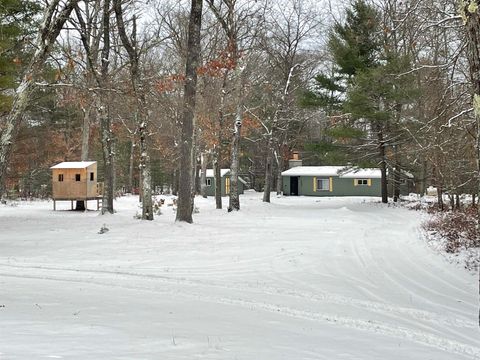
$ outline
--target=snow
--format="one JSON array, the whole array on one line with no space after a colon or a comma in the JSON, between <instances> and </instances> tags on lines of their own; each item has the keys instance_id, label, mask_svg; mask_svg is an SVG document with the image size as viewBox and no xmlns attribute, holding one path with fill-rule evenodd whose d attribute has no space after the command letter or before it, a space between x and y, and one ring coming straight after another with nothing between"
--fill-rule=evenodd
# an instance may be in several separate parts
<instances>
[{"instance_id":1,"label":"snow","mask_svg":"<svg viewBox=\"0 0 480 360\"><path fill-rule=\"evenodd\" d=\"M282 172L282 176L338 176L341 178L381 178L381 174L380 169L372 168L354 168L346 166L297 166Z\"/></svg>"},{"instance_id":2,"label":"snow","mask_svg":"<svg viewBox=\"0 0 480 360\"><path fill-rule=\"evenodd\" d=\"M215 177L214 173L214 169L206 169L206 177L209 178L213 178ZM222 177L230 173L231 170L229 169L220 169L221 177ZM245 180L239 176L238 179L241 182L246 185L247 184ZM199 172L199 176L201 176L201 169Z\"/></svg>"},{"instance_id":3,"label":"snow","mask_svg":"<svg viewBox=\"0 0 480 360\"><path fill-rule=\"evenodd\" d=\"M214 169L207 169L206 172L206 177L214 177ZM229 173L230 171L230 169L220 169L221 177L222 177Z\"/></svg>"},{"instance_id":4,"label":"snow","mask_svg":"<svg viewBox=\"0 0 480 360\"><path fill-rule=\"evenodd\" d=\"M81 161L77 162L62 162L51 167L51 169L79 169L86 168L96 163L95 161Z\"/></svg>"},{"instance_id":5,"label":"snow","mask_svg":"<svg viewBox=\"0 0 480 360\"><path fill-rule=\"evenodd\" d=\"M21 202L16 206L0 206L0 359L240 359L306 359L419 359L451 360L480 358L477 277L446 261L421 238L418 212L381 205L376 198L272 197L272 204L261 203L261 195L249 191L241 197L242 211L232 213L215 209L215 199L196 198L200 211L193 225L174 223L175 214L168 196L161 215L151 222L136 220L133 215L139 210L137 196L123 197L116 201L117 214L100 216L94 211L82 213L67 211L52 211L52 202ZM103 224L110 230L98 235Z\"/></svg>"}]
</instances>

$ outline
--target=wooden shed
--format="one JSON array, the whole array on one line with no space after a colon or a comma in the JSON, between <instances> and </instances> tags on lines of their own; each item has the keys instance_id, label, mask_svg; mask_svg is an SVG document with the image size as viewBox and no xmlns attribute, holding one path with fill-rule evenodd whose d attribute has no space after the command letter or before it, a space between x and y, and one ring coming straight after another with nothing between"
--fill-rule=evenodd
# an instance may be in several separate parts
<instances>
[{"instance_id":1,"label":"wooden shed","mask_svg":"<svg viewBox=\"0 0 480 360\"><path fill-rule=\"evenodd\" d=\"M52 171L52 196L54 204L54 211L56 208L56 201L71 201L72 207L73 210L73 201L80 201L97 200L97 210L99 207L99 201L101 198L98 184L97 183L97 162L93 161L81 161L79 162L63 162L51 167Z\"/></svg>"}]
</instances>

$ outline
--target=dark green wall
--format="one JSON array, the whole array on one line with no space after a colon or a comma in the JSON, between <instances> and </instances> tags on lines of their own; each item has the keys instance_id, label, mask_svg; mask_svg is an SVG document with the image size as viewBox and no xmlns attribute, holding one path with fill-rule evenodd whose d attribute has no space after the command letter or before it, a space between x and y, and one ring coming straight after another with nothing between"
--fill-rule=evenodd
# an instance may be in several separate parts
<instances>
[{"instance_id":1,"label":"dark green wall","mask_svg":"<svg viewBox=\"0 0 480 360\"><path fill-rule=\"evenodd\" d=\"M207 177L207 179L211 179L211 185L206 187L206 192L207 196L215 196L215 182L214 177ZM225 178L230 175L226 175L222 177L222 196L226 196L227 195L225 191ZM239 180L238 185L239 194L243 194L244 192L244 184L240 181Z\"/></svg>"},{"instance_id":2,"label":"dark green wall","mask_svg":"<svg viewBox=\"0 0 480 360\"><path fill-rule=\"evenodd\" d=\"M332 191L318 191L314 192L313 185L314 176L299 176L299 195L312 196L381 196L381 179L377 178L371 179L371 186L354 186L354 178L346 178L332 177L333 187ZM283 176L283 191L284 195L290 195L290 176ZM317 179L324 178L329 178L317 176Z\"/></svg>"}]
</instances>

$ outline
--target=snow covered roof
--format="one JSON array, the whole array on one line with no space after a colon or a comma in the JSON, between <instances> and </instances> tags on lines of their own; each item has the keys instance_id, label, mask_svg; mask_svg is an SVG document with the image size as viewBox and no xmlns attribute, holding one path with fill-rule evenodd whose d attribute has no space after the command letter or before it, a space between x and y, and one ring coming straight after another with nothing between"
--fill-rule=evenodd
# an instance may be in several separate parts
<instances>
[{"instance_id":1,"label":"snow covered roof","mask_svg":"<svg viewBox=\"0 0 480 360\"><path fill-rule=\"evenodd\" d=\"M206 177L214 177L214 170L212 169L207 169L206 172ZM221 178L230 172L230 169L222 169L220 170L221 174Z\"/></svg>"},{"instance_id":2,"label":"snow covered roof","mask_svg":"<svg viewBox=\"0 0 480 360\"><path fill-rule=\"evenodd\" d=\"M381 178L381 173L380 169L374 168L362 168L343 166L298 166L282 172L282 176L338 176L341 178Z\"/></svg>"},{"instance_id":3,"label":"snow covered roof","mask_svg":"<svg viewBox=\"0 0 480 360\"><path fill-rule=\"evenodd\" d=\"M86 168L96 163L95 161L81 161L77 162L62 162L51 167L51 169L81 169Z\"/></svg>"},{"instance_id":4,"label":"snow covered roof","mask_svg":"<svg viewBox=\"0 0 480 360\"><path fill-rule=\"evenodd\" d=\"M214 178L214 170L212 169L207 169L206 172L206 177L209 178ZM229 174L230 173L230 169L220 169L221 177L225 177L224 176ZM245 180L239 176L238 178L240 182L241 182L246 185L247 184Z\"/></svg>"}]
</instances>

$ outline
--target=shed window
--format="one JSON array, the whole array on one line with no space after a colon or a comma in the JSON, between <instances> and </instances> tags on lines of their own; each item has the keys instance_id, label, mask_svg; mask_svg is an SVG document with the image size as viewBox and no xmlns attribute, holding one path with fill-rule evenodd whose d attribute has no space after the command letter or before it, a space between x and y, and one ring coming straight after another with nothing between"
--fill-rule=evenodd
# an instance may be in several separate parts
<instances>
[{"instance_id":1,"label":"shed window","mask_svg":"<svg viewBox=\"0 0 480 360\"><path fill-rule=\"evenodd\" d=\"M75 174L75 181L81 181L81 174Z\"/></svg>"},{"instance_id":2,"label":"shed window","mask_svg":"<svg viewBox=\"0 0 480 360\"><path fill-rule=\"evenodd\" d=\"M90 181L94 181L94 172L90 172Z\"/></svg>"},{"instance_id":3,"label":"shed window","mask_svg":"<svg viewBox=\"0 0 480 360\"><path fill-rule=\"evenodd\" d=\"M330 182L328 178L320 178L322 179L317 179L317 187L316 191L329 191L330 189Z\"/></svg>"},{"instance_id":4,"label":"shed window","mask_svg":"<svg viewBox=\"0 0 480 360\"><path fill-rule=\"evenodd\" d=\"M368 186L368 179L356 179L355 181L357 186Z\"/></svg>"},{"instance_id":5,"label":"shed window","mask_svg":"<svg viewBox=\"0 0 480 360\"><path fill-rule=\"evenodd\" d=\"M63 182L64 180L64 175L62 174L58 174L58 180L59 182Z\"/></svg>"},{"instance_id":6,"label":"shed window","mask_svg":"<svg viewBox=\"0 0 480 360\"><path fill-rule=\"evenodd\" d=\"M206 181L206 186L211 186L211 178L207 178Z\"/></svg>"}]
</instances>

